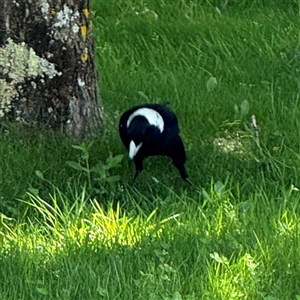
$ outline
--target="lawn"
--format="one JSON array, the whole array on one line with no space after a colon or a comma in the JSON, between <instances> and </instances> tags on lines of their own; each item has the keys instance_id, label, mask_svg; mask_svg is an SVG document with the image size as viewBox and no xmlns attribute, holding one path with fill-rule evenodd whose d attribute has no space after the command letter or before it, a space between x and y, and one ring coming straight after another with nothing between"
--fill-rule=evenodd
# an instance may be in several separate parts
<instances>
[{"instance_id":1,"label":"lawn","mask_svg":"<svg viewBox=\"0 0 300 300\"><path fill-rule=\"evenodd\" d=\"M94 141L77 142L59 133L20 127L16 124L1 123L0 152L2 159L0 163L0 300L63 299L177 300L246 299L265 300L300 299L300 177L300 49L300 4L298 0L280 1L154 0L146 2L134 0L93 0L92 14L101 96L105 111L105 129ZM118 136L118 121L122 112L133 105L146 102L167 104L176 112L188 159L186 165L193 187L183 181L169 159L161 156L146 159L145 168L132 187L134 168Z\"/></svg>"}]
</instances>

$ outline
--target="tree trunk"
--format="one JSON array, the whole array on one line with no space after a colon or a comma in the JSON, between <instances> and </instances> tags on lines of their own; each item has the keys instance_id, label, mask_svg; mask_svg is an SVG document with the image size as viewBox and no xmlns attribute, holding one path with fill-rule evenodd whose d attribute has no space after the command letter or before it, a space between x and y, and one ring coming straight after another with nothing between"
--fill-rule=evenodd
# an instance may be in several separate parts
<instances>
[{"instance_id":1,"label":"tree trunk","mask_svg":"<svg viewBox=\"0 0 300 300\"><path fill-rule=\"evenodd\" d=\"M94 48L89 17L89 0L0 0L0 117L6 117L24 122L45 124L53 128L59 128L78 137L85 137L99 130L102 125L102 107L100 103L94 59Z\"/></svg>"}]
</instances>

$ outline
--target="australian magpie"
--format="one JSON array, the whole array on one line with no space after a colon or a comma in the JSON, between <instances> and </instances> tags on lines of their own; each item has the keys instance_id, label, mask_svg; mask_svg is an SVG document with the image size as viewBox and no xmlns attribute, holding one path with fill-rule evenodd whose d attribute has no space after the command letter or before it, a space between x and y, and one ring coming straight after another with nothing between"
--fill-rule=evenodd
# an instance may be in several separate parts
<instances>
[{"instance_id":1,"label":"australian magpie","mask_svg":"<svg viewBox=\"0 0 300 300\"><path fill-rule=\"evenodd\" d=\"M189 182L188 175L184 165L186 158L185 149L181 138L179 134L178 120L174 112L165 105L159 104L142 104L133 107L124 112L120 118L119 129L120 138L125 146L129 151L129 158L134 160L136 169L133 181L143 169L143 159L150 156L162 155L170 157L173 163L178 170L183 179Z\"/></svg>"}]
</instances>

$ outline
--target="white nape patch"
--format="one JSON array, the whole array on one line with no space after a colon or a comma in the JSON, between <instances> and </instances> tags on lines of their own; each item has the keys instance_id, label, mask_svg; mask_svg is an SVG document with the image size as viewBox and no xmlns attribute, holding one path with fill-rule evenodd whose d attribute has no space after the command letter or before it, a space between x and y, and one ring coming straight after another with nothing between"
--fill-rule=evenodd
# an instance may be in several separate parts
<instances>
[{"instance_id":1,"label":"white nape patch","mask_svg":"<svg viewBox=\"0 0 300 300\"><path fill-rule=\"evenodd\" d=\"M132 159L134 158L140 148L141 148L142 144L141 142L140 144L136 146L137 145L133 142L135 141L131 141L129 147L129 158Z\"/></svg>"},{"instance_id":2,"label":"white nape patch","mask_svg":"<svg viewBox=\"0 0 300 300\"><path fill-rule=\"evenodd\" d=\"M139 108L130 115L127 121L127 129L130 125L130 124L135 117L138 116L142 116L146 118L148 120L149 124L156 126L160 131L161 132L163 132L164 128L164 122L162 117L156 110L148 108Z\"/></svg>"}]
</instances>

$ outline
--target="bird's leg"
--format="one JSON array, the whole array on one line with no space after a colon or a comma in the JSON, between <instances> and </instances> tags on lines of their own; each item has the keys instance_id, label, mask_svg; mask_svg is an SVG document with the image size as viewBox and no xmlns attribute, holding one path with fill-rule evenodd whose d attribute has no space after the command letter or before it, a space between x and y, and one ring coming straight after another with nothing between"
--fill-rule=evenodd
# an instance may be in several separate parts
<instances>
[{"instance_id":1,"label":"bird's leg","mask_svg":"<svg viewBox=\"0 0 300 300\"><path fill-rule=\"evenodd\" d=\"M137 171L137 169L135 173L131 184L133 185L136 179L140 172L141 171Z\"/></svg>"},{"instance_id":2,"label":"bird's leg","mask_svg":"<svg viewBox=\"0 0 300 300\"><path fill-rule=\"evenodd\" d=\"M193 185L193 184L188 177L187 171L186 170L184 166L184 162L178 160L174 158L172 160L174 165L178 170L183 180L184 180L190 184Z\"/></svg>"},{"instance_id":3,"label":"bird's leg","mask_svg":"<svg viewBox=\"0 0 300 300\"><path fill-rule=\"evenodd\" d=\"M182 178L182 179L186 180L187 177L188 179L188 175L186 170L184 166L184 162L180 161L176 159L172 158L173 163L174 165L178 170Z\"/></svg>"},{"instance_id":4,"label":"bird's leg","mask_svg":"<svg viewBox=\"0 0 300 300\"><path fill-rule=\"evenodd\" d=\"M143 170L143 163L141 158L137 157L135 157L134 160L136 169L132 182L133 185L135 181L140 172Z\"/></svg>"}]
</instances>

